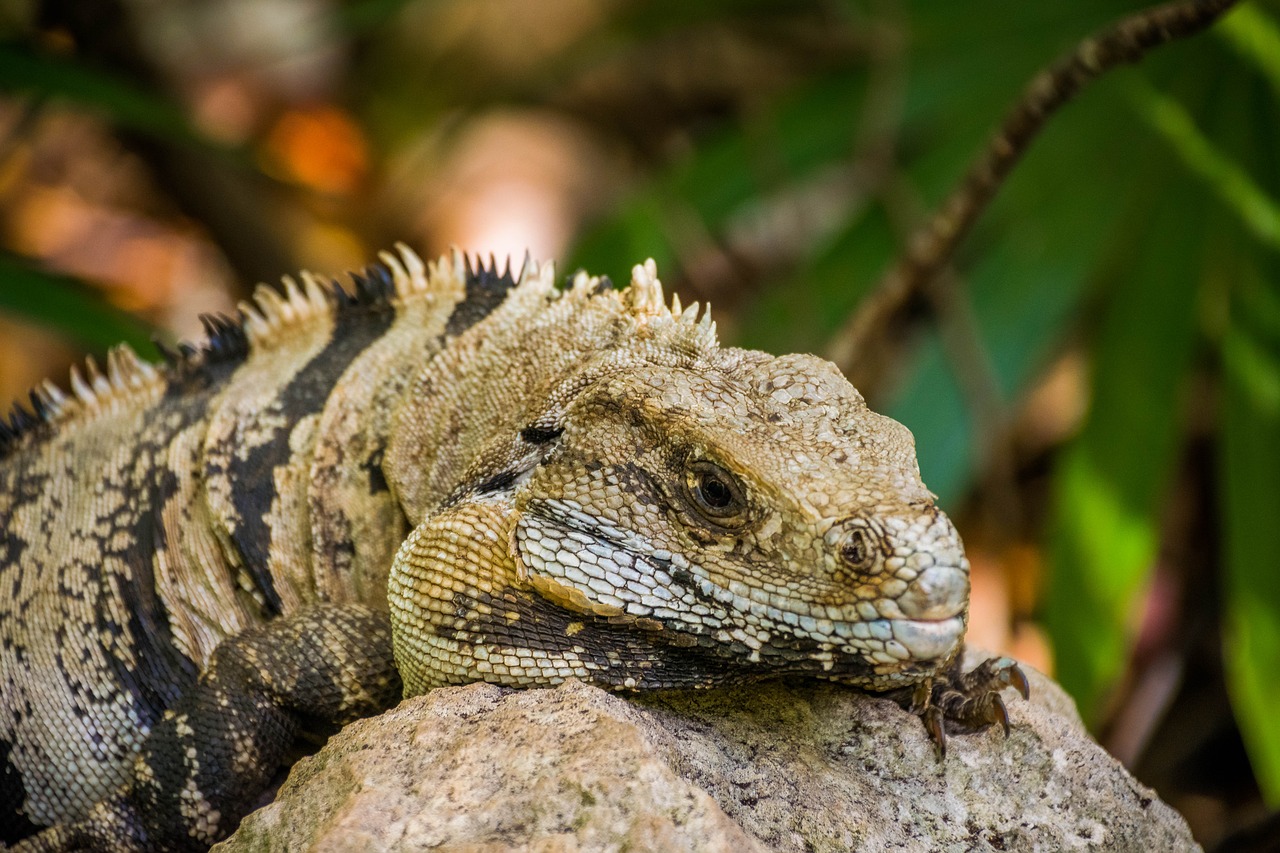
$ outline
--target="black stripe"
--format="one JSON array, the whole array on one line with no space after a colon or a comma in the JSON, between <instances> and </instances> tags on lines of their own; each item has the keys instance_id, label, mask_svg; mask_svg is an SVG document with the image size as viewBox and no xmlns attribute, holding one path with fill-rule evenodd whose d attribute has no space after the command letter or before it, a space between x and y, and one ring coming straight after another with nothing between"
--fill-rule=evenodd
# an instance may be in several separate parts
<instances>
[{"instance_id":1,"label":"black stripe","mask_svg":"<svg viewBox=\"0 0 1280 853\"><path fill-rule=\"evenodd\" d=\"M281 613L282 603L268 570L268 558L271 536L266 519L276 495L273 473L276 468L292 461L293 455L289 445L290 433L301 419L322 410L335 384L355 358L384 334L394 320L394 313L387 303L356 304L336 314L331 341L301 369L281 392L273 406L284 416L284 423L276 429L270 439L253 450L243 460L233 457L226 475L233 485L232 500L238 519L232 538L243 558L245 567L266 602L266 615L273 616Z\"/></svg>"},{"instance_id":2,"label":"black stripe","mask_svg":"<svg viewBox=\"0 0 1280 853\"><path fill-rule=\"evenodd\" d=\"M487 268L481 260L473 267L470 257L466 258L465 297L454 309L446 325L446 336L455 337L485 318L502 303L516 283L509 266L499 273L495 262L491 257Z\"/></svg>"},{"instance_id":3,"label":"black stripe","mask_svg":"<svg viewBox=\"0 0 1280 853\"><path fill-rule=\"evenodd\" d=\"M164 507L179 491L178 475L168 467L167 446L177 432L163 435L164 444L154 446L143 463L153 471L149 477L143 468L143 482L136 490L142 507L134 527L131 546L126 552L114 555L130 564L127 586L120 590L128 613L128 635L134 638L135 667L116 666L118 681L149 709L162 710L168 708L197 679L198 669L195 663L178 650L172 633L167 607L157 591L154 564L155 554L169 546L163 520ZM106 636L122 627L108 625L100 612L98 618L99 636ZM112 595L109 587L102 594Z\"/></svg>"}]
</instances>

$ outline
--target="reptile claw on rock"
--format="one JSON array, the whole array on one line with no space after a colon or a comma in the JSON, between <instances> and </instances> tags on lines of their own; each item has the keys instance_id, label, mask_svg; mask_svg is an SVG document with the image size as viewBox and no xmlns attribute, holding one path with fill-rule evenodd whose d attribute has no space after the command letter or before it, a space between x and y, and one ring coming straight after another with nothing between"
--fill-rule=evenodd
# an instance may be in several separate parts
<instances>
[{"instance_id":1,"label":"reptile claw on rock","mask_svg":"<svg viewBox=\"0 0 1280 853\"><path fill-rule=\"evenodd\" d=\"M948 722L959 732L977 732L999 722L1006 737L1012 732L1008 711L999 691L1009 687L1016 689L1026 701L1030 698L1029 682L1017 662L1007 657L988 659L968 673L959 672L959 654L955 663L929 683L915 686L908 709L920 716L937 747L939 759L945 758Z\"/></svg>"},{"instance_id":2,"label":"reptile claw on rock","mask_svg":"<svg viewBox=\"0 0 1280 853\"><path fill-rule=\"evenodd\" d=\"M1024 700L1030 700L1030 687L1027 678L1019 666L1007 658L1002 658L1001 661L1009 661L1010 665L1004 672L1005 676L1005 683L1015 687L1021 695Z\"/></svg>"},{"instance_id":3,"label":"reptile claw on rock","mask_svg":"<svg viewBox=\"0 0 1280 853\"><path fill-rule=\"evenodd\" d=\"M1001 723L1006 738L1010 733L1010 724L1007 709L1001 697L997 694L993 694L991 698L993 705L993 712L997 721Z\"/></svg>"}]
</instances>

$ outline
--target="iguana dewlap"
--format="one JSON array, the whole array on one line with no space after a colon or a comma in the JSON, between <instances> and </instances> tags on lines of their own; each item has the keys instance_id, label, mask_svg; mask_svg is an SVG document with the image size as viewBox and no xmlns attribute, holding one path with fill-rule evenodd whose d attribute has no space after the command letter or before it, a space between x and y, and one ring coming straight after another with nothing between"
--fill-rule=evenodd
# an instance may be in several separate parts
<instances>
[{"instance_id":1,"label":"iguana dewlap","mask_svg":"<svg viewBox=\"0 0 1280 853\"><path fill-rule=\"evenodd\" d=\"M0 835L21 850L202 849L231 832L273 777L299 731L340 725L437 686L484 680L512 686L554 685L572 677L619 689L710 686L788 674L811 675L897 696L922 716L941 745L944 731L1007 722L998 690L1026 684L1014 663L1000 658L962 675L957 664L968 613L969 569L958 534L920 480L910 432L873 411L829 362L720 347L707 313L666 302L651 262L637 268L627 289L581 274L558 290L551 266L526 263L518 279L452 255L428 267L404 248L356 278L355 295L306 275L279 291L262 286L237 320L208 319L209 340L154 368L120 347L102 371L72 372L71 395L46 382L0 431Z\"/></svg>"}]
</instances>

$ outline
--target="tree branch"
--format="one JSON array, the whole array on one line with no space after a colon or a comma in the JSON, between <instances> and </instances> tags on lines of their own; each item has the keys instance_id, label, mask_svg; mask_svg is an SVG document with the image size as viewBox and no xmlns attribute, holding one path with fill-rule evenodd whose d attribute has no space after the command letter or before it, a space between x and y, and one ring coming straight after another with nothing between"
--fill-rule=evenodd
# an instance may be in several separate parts
<instances>
[{"instance_id":1,"label":"tree branch","mask_svg":"<svg viewBox=\"0 0 1280 853\"><path fill-rule=\"evenodd\" d=\"M1131 15L1081 41L1074 51L1038 73L954 190L934 214L909 240L905 252L874 288L869 297L835 337L827 355L848 374L859 371L875 340L889 329L903 310L933 285L961 242L1049 118L1088 84L1116 66L1138 62L1151 49L1205 30L1237 0L1180 0ZM856 385L866 377L854 377Z\"/></svg>"}]
</instances>

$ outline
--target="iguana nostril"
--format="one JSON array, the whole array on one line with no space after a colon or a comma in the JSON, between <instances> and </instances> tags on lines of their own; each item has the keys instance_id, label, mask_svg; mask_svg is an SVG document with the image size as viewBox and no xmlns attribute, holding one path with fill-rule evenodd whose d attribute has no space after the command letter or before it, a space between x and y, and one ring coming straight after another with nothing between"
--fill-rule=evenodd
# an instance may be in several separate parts
<instances>
[{"instance_id":1,"label":"iguana nostril","mask_svg":"<svg viewBox=\"0 0 1280 853\"><path fill-rule=\"evenodd\" d=\"M873 550L869 541L867 532L863 528L855 527L844 536L840 546L840 556L846 563L855 568L862 569L868 568L874 562Z\"/></svg>"}]
</instances>

